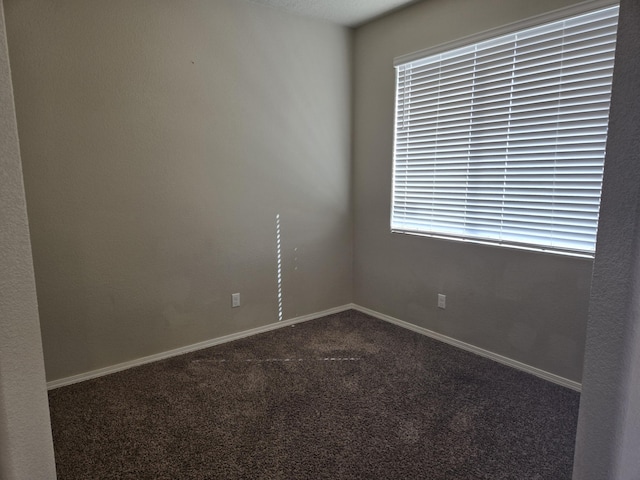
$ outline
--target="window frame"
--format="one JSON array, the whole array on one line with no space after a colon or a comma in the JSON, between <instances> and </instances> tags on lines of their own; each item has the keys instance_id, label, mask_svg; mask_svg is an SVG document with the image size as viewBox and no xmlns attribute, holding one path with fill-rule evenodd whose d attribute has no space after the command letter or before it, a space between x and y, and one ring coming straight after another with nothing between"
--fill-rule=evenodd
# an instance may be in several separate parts
<instances>
[{"instance_id":1,"label":"window frame","mask_svg":"<svg viewBox=\"0 0 640 480\"><path fill-rule=\"evenodd\" d=\"M471 35L463 38L394 58L394 70L403 65L433 56L522 31L610 7L619 6L619 1L613 0L592 0L532 17ZM399 83L399 76L396 71L394 87L395 95L392 178L391 191L391 206L390 217L391 233L420 236L488 245L505 248L509 248L587 258L594 258L595 248L591 251L553 246L546 246L533 243L519 243L515 241L507 241L451 234L435 231L417 231L395 228L393 224L396 187L396 161L398 134ZM595 231L597 236L597 224Z\"/></svg>"}]
</instances>

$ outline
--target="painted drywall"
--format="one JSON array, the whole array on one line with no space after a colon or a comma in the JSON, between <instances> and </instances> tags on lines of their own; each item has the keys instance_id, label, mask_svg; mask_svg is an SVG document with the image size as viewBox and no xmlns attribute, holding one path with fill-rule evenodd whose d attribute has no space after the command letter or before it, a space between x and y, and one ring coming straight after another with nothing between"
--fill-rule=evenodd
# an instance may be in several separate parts
<instances>
[{"instance_id":1,"label":"painted drywall","mask_svg":"<svg viewBox=\"0 0 640 480\"><path fill-rule=\"evenodd\" d=\"M364 23L393 9L399 8L417 0L351 0L347 1L341 0L250 0L252 2L270 6L292 12L302 15L324 19L345 26L353 26Z\"/></svg>"},{"instance_id":2,"label":"painted drywall","mask_svg":"<svg viewBox=\"0 0 640 480\"><path fill-rule=\"evenodd\" d=\"M354 41L355 75L354 98L354 299L355 303L574 381L581 380L592 261L588 260L390 233L389 223L390 211L394 105L394 58L576 3L569 0L428 0L357 28ZM447 307L444 311L437 308L437 293L447 294Z\"/></svg>"},{"instance_id":3,"label":"painted drywall","mask_svg":"<svg viewBox=\"0 0 640 480\"><path fill-rule=\"evenodd\" d=\"M34 277L18 141L2 1L0 0L0 273L0 366L0 478L5 480L40 479L47 480L56 478L45 378Z\"/></svg>"},{"instance_id":4,"label":"painted drywall","mask_svg":"<svg viewBox=\"0 0 640 480\"><path fill-rule=\"evenodd\" d=\"M583 387L580 409L573 478L577 480L628 480L640 478L640 461L637 454L640 440L640 95L640 4L635 0L622 0L621 7L602 199L587 335Z\"/></svg>"},{"instance_id":5,"label":"painted drywall","mask_svg":"<svg viewBox=\"0 0 640 480\"><path fill-rule=\"evenodd\" d=\"M278 10L239 0L148 1L6 0L5 9L39 302L47 377L51 381L279 321L276 216L280 217L283 319L291 318L349 303L352 297L352 255L350 187L350 92L351 32L344 28L283 13ZM242 307L231 309L231 293L240 292Z\"/></svg>"}]
</instances>

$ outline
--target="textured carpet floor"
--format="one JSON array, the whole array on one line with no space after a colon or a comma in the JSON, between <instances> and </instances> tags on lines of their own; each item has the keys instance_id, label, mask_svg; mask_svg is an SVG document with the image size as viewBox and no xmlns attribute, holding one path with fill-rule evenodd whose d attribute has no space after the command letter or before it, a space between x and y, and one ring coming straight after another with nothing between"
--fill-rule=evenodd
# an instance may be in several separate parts
<instances>
[{"instance_id":1,"label":"textured carpet floor","mask_svg":"<svg viewBox=\"0 0 640 480\"><path fill-rule=\"evenodd\" d=\"M346 312L51 391L49 395L59 480L80 479L434 479L541 479L557 480L570 479L579 397L577 393L357 312Z\"/></svg>"}]
</instances>

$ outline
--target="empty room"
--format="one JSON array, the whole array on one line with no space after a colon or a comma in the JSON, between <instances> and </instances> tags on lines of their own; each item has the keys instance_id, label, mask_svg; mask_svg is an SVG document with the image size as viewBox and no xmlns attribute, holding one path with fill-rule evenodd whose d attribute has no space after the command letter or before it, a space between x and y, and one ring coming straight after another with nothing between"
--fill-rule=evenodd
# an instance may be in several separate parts
<instances>
[{"instance_id":1,"label":"empty room","mask_svg":"<svg viewBox=\"0 0 640 480\"><path fill-rule=\"evenodd\" d=\"M632 480L640 477L637 447L640 443L640 241L640 3L636 0L418 0L113 0L0 0L0 478L4 480L53 479L466 479Z\"/></svg>"}]
</instances>

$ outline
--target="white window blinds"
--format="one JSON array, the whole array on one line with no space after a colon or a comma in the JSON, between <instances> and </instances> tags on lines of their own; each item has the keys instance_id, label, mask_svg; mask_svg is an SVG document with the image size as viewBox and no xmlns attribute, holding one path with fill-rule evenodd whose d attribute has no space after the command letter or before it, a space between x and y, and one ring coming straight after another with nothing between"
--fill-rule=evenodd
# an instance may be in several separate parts
<instances>
[{"instance_id":1,"label":"white window blinds","mask_svg":"<svg viewBox=\"0 0 640 480\"><path fill-rule=\"evenodd\" d=\"M594 252L605 150L617 24L618 6L613 6L542 25L397 65L396 117L391 228L397 232L413 233L588 255Z\"/></svg>"}]
</instances>

